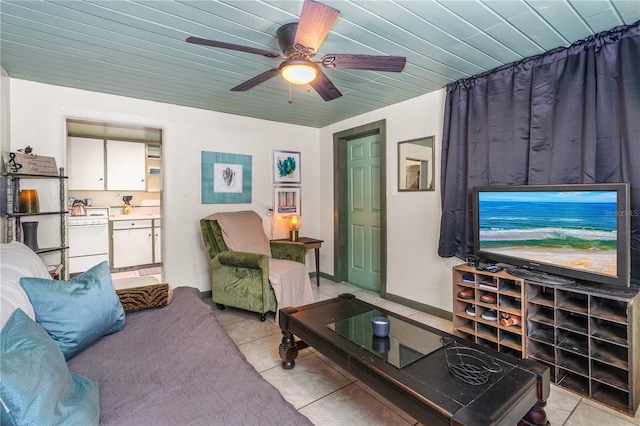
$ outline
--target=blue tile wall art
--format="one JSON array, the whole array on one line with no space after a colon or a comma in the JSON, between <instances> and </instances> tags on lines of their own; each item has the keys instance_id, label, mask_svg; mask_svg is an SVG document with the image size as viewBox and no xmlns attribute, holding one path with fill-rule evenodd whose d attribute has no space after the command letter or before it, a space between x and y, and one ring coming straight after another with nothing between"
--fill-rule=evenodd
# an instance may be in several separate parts
<instances>
[{"instance_id":1,"label":"blue tile wall art","mask_svg":"<svg viewBox=\"0 0 640 426\"><path fill-rule=\"evenodd\" d=\"M201 151L201 178L202 204L252 203L252 156L248 155L213 152Z\"/></svg>"}]
</instances>

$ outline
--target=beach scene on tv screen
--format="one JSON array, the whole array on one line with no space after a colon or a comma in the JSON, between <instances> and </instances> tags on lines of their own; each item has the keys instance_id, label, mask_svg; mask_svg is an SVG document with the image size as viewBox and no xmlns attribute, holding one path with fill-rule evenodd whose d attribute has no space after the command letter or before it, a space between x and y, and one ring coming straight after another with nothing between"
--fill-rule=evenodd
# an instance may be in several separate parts
<instances>
[{"instance_id":1,"label":"beach scene on tv screen","mask_svg":"<svg viewBox=\"0 0 640 426\"><path fill-rule=\"evenodd\" d=\"M617 195L615 191L540 191L532 192L480 192L479 197L479 245L481 250L512 257L589 272L613 276L617 276Z\"/></svg>"}]
</instances>

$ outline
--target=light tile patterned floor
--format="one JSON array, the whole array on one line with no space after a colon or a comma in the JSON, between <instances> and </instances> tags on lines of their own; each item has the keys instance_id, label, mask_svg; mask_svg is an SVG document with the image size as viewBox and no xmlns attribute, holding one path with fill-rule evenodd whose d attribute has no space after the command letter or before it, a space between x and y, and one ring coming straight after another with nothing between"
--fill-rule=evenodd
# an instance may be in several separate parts
<instances>
[{"instance_id":1,"label":"light tile patterned floor","mask_svg":"<svg viewBox=\"0 0 640 426\"><path fill-rule=\"evenodd\" d=\"M152 267L144 268L120 272L115 272L111 274L114 286L117 289L131 288L136 287L153 284L160 283L162 282L161 277L161 266L156 266Z\"/></svg>"},{"instance_id":2,"label":"light tile patterned floor","mask_svg":"<svg viewBox=\"0 0 640 426\"><path fill-rule=\"evenodd\" d=\"M281 336L280 330L275 323L273 314L268 314L266 322L259 322L257 314L231 308L220 311L214 308L217 317L248 360L264 378L278 388L285 398L317 426L336 426L417 425L417 421L409 416L335 364L311 348L301 351L292 370L283 370L280 366L278 347ZM551 425L592 426L625 426L640 425L640 411L632 418L552 384L550 397L546 409ZM448 332L452 331L451 322L383 299L376 294L345 283L340 284L321 278L320 288L313 286L316 301L332 298L342 293L353 293L360 299Z\"/></svg>"}]
</instances>

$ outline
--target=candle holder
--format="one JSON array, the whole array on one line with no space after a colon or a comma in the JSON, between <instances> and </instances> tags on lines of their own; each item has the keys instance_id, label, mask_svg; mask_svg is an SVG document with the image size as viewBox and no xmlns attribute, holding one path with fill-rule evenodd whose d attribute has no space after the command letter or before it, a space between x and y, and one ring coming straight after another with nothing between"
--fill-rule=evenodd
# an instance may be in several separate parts
<instances>
[{"instance_id":1,"label":"candle holder","mask_svg":"<svg viewBox=\"0 0 640 426\"><path fill-rule=\"evenodd\" d=\"M380 338L383 338L388 336L390 328L390 320L385 317L372 317L372 325L373 335Z\"/></svg>"},{"instance_id":2,"label":"candle holder","mask_svg":"<svg viewBox=\"0 0 640 426\"><path fill-rule=\"evenodd\" d=\"M19 203L18 205L19 209L18 213L39 213L39 208L38 195L36 189L26 189L19 192Z\"/></svg>"}]
</instances>

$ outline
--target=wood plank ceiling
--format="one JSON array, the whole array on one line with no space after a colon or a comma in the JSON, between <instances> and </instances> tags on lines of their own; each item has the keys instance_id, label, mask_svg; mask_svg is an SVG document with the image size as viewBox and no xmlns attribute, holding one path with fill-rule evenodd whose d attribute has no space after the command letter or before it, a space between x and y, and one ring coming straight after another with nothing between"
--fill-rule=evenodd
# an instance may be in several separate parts
<instances>
[{"instance_id":1,"label":"wood plank ceiling","mask_svg":"<svg viewBox=\"0 0 640 426\"><path fill-rule=\"evenodd\" d=\"M207 38L279 52L275 31L283 24L297 21L302 7L302 0L274 1L104 1L27 1L1 0L0 5L0 64L10 77L39 82L314 127L320 127L439 89L448 83L571 43L595 33L640 20L640 0L406 0L359 1L329 0L323 2L341 11L340 16L322 45L319 54L344 53L400 55L407 57L407 65L403 73L324 69L327 75L344 95L327 103L305 86L291 86L293 104L289 104L290 86L279 76L245 92L230 92L230 88L279 64L278 60L241 52L189 44L184 41L189 36Z\"/></svg>"}]
</instances>

